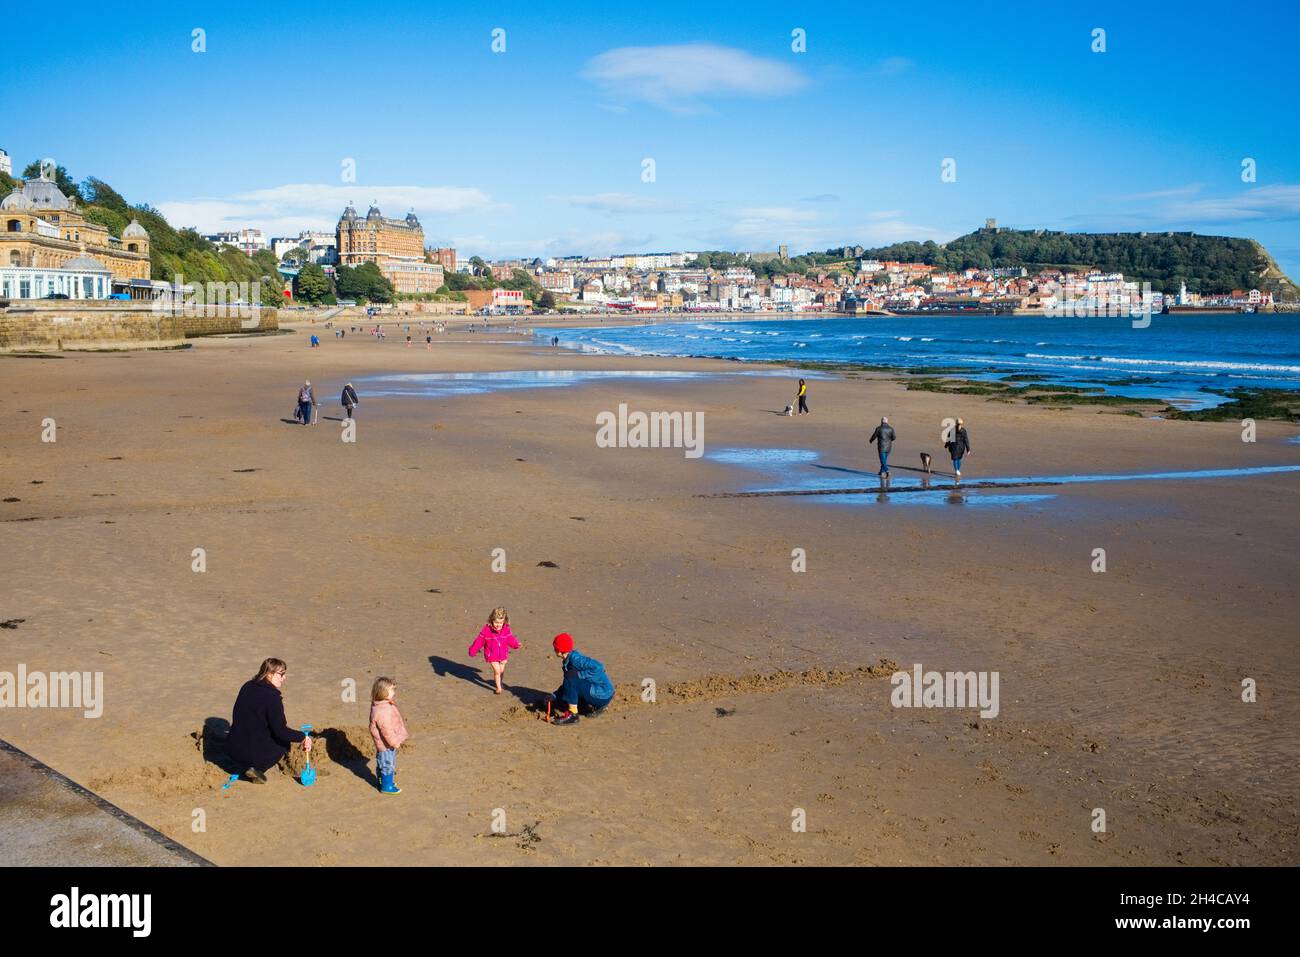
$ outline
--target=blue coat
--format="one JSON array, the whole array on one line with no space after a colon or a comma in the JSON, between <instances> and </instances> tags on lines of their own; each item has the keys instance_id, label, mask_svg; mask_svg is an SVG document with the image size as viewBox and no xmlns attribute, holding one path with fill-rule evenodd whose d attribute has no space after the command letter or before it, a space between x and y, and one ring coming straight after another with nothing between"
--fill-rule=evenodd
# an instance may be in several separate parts
<instances>
[{"instance_id":1,"label":"blue coat","mask_svg":"<svg viewBox=\"0 0 1300 957\"><path fill-rule=\"evenodd\" d=\"M603 664L594 658L588 657L575 650L568 654L563 666L564 682L557 696L570 703L576 704L581 702L570 697L574 689L587 703L602 705L609 702L614 694L614 686L606 674ZM571 694L564 694L567 689Z\"/></svg>"}]
</instances>

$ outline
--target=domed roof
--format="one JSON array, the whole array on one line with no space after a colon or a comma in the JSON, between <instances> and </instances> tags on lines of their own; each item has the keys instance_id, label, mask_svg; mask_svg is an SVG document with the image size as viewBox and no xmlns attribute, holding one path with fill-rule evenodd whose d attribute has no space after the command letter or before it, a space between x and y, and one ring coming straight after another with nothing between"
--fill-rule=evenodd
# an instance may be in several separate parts
<instances>
[{"instance_id":1,"label":"domed roof","mask_svg":"<svg viewBox=\"0 0 1300 957\"><path fill-rule=\"evenodd\" d=\"M372 205L369 209L366 217L368 220L382 218L382 214L376 205Z\"/></svg>"},{"instance_id":2,"label":"domed roof","mask_svg":"<svg viewBox=\"0 0 1300 957\"><path fill-rule=\"evenodd\" d=\"M55 182L42 177L32 180L28 180L23 187L23 193L30 202L33 208L55 210L68 210L72 208L72 203L59 189Z\"/></svg>"},{"instance_id":3,"label":"domed roof","mask_svg":"<svg viewBox=\"0 0 1300 957\"><path fill-rule=\"evenodd\" d=\"M27 210L31 208L31 203L24 193L21 188L17 187L0 202L0 209L7 210Z\"/></svg>"},{"instance_id":4,"label":"domed roof","mask_svg":"<svg viewBox=\"0 0 1300 957\"><path fill-rule=\"evenodd\" d=\"M346 207L341 218L350 220L357 218L357 212L354 206L350 202Z\"/></svg>"},{"instance_id":5,"label":"domed roof","mask_svg":"<svg viewBox=\"0 0 1300 957\"><path fill-rule=\"evenodd\" d=\"M141 238L148 239L148 233L137 220L133 219L129 225L122 231L122 239L133 238Z\"/></svg>"},{"instance_id":6,"label":"domed roof","mask_svg":"<svg viewBox=\"0 0 1300 957\"><path fill-rule=\"evenodd\" d=\"M85 255L81 255L66 263L61 267L64 269L82 271L105 272L109 272L106 266L97 260Z\"/></svg>"}]
</instances>

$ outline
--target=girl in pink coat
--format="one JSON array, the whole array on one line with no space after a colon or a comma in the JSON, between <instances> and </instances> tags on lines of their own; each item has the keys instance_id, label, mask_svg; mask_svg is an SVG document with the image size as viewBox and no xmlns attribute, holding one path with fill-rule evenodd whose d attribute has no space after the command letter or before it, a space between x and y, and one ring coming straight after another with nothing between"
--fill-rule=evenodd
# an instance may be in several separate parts
<instances>
[{"instance_id":1,"label":"girl in pink coat","mask_svg":"<svg viewBox=\"0 0 1300 957\"><path fill-rule=\"evenodd\" d=\"M495 694L503 694L502 677L511 649L522 649L521 644L511 632L507 610L502 606L492 609L486 624L468 649L469 656L474 657L481 648L484 652L484 658L491 666L495 681Z\"/></svg>"}]
</instances>

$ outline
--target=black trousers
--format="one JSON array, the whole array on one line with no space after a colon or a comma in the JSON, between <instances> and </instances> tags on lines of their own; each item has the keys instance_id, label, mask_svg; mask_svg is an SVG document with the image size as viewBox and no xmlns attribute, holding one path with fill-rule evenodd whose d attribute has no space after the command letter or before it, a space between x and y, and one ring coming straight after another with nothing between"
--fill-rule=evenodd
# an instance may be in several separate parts
<instances>
[{"instance_id":1,"label":"black trousers","mask_svg":"<svg viewBox=\"0 0 1300 957\"><path fill-rule=\"evenodd\" d=\"M801 413L808 413L808 409L805 395L800 395L798 398L798 411Z\"/></svg>"}]
</instances>

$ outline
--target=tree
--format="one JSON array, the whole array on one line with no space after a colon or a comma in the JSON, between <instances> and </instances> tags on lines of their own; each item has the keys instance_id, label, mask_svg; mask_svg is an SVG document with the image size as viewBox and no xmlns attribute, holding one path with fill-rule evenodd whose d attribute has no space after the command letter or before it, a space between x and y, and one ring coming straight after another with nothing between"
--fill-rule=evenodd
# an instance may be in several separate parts
<instances>
[{"instance_id":1,"label":"tree","mask_svg":"<svg viewBox=\"0 0 1300 957\"><path fill-rule=\"evenodd\" d=\"M68 173L65 167L58 165L54 171L54 181L60 190L68 197L79 201L84 199L77 184ZM34 161L25 168L23 174L24 179L33 179L41 176L41 161Z\"/></svg>"},{"instance_id":2,"label":"tree","mask_svg":"<svg viewBox=\"0 0 1300 957\"><path fill-rule=\"evenodd\" d=\"M332 291L329 280L323 269L318 264L308 263L301 267L295 282L295 297L300 301L312 304L319 304L325 301Z\"/></svg>"},{"instance_id":3,"label":"tree","mask_svg":"<svg viewBox=\"0 0 1300 957\"><path fill-rule=\"evenodd\" d=\"M555 308L556 302L554 294L549 290L544 290L536 303L537 307L542 310L550 310Z\"/></svg>"},{"instance_id":4,"label":"tree","mask_svg":"<svg viewBox=\"0 0 1300 957\"><path fill-rule=\"evenodd\" d=\"M339 267L336 274L336 289L339 298L351 299L361 302L392 302L393 290L390 282L385 279L375 263L365 262L354 268L348 267Z\"/></svg>"},{"instance_id":5,"label":"tree","mask_svg":"<svg viewBox=\"0 0 1300 957\"><path fill-rule=\"evenodd\" d=\"M287 251L281 258L281 261L304 264L310 261L310 252L305 247L299 246Z\"/></svg>"}]
</instances>

